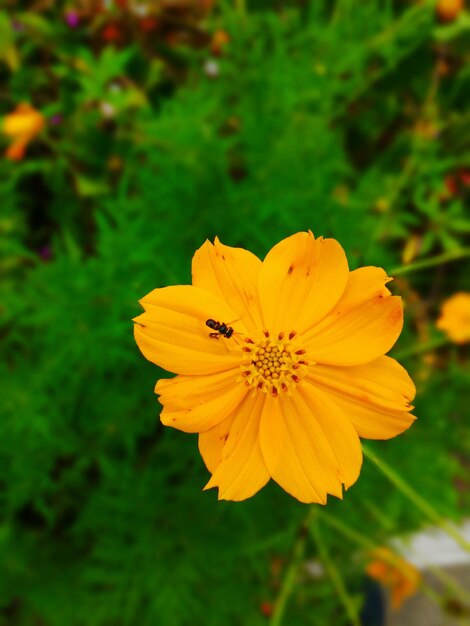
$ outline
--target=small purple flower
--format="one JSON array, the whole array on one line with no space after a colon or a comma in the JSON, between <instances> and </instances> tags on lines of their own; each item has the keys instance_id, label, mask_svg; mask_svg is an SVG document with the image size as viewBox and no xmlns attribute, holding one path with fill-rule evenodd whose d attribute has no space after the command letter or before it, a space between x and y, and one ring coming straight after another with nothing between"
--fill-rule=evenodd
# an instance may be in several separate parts
<instances>
[{"instance_id":1,"label":"small purple flower","mask_svg":"<svg viewBox=\"0 0 470 626\"><path fill-rule=\"evenodd\" d=\"M76 10L70 9L72 10L68 10L65 14L65 21L69 27L73 28L77 28L79 26L80 20L79 14Z\"/></svg>"},{"instance_id":2,"label":"small purple flower","mask_svg":"<svg viewBox=\"0 0 470 626\"><path fill-rule=\"evenodd\" d=\"M11 22L11 26L14 31L19 32L20 32L24 30L24 27L23 23L15 19L14 18Z\"/></svg>"},{"instance_id":3,"label":"small purple flower","mask_svg":"<svg viewBox=\"0 0 470 626\"><path fill-rule=\"evenodd\" d=\"M38 254L41 259L45 261L51 260L52 256L52 250L50 246L46 245L44 245L38 249Z\"/></svg>"},{"instance_id":4,"label":"small purple flower","mask_svg":"<svg viewBox=\"0 0 470 626\"><path fill-rule=\"evenodd\" d=\"M60 114L54 114L56 115L52 115L49 119L49 124L54 126L59 125L61 124L63 120L63 116Z\"/></svg>"}]
</instances>

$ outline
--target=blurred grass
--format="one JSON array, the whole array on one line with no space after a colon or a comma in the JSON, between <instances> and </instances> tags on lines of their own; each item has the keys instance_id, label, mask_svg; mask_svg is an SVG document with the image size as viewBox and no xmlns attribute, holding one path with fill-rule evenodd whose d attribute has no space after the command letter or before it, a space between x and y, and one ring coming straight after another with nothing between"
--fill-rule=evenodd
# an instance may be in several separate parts
<instances>
[{"instance_id":1,"label":"blurred grass","mask_svg":"<svg viewBox=\"0 0 470 626\"><path fill-rule=\"evenodd\" d=\"M217 503L215 493L200 493L207 476L194 438L160 427L153 384L161 372L140 358L132 337L131 319L139 310L137 299L155 287L190 282L190 257L205 239L218 235L224 243L247 248L262 256L278 240L303 228L341 241L352 267L368 264L390 268L468 247L468 159L466 95L468 88L467 14L449 24L438 23L432 3L339 0L329 2L263 2L205 5L189 2L176 13L168 1L149 5L158 25L148 33L130 8L81 9L77 28L66 24L67 6L8 1L0 14L3 36L0 51L0 114L10 113L20 101L29 101L46 116L47 129L30 143L23 161L0 160L0 331L2 335L0 453L2 466L0 591L2 623L12 626L91 626L265 624L306 508L273 485L243 504ZM433 507L454 520L468 513L468 352L449 346L407 357L406 364L417 383L416 424L403 437L373 446ZM421 527L426 520L366 462L359 480L342 502L330 500L327 510L380 543L392 535ZM442 299L468 286L468 258L402 275L391 286L406 302L406 327L396 349L410 352L440 336L434 325ZM288 609L288 625L348 623L330 583L302 576ZM362 564L349 557L353 549L326 526L321 533L349 588L360 597ZM211 52L213 32L225 30L230 39L220 53ZM119 40L105 41L109 23L122 32ZM314 545L307 544L308 559L315 555Z\"/></svg>"}]
</instances>

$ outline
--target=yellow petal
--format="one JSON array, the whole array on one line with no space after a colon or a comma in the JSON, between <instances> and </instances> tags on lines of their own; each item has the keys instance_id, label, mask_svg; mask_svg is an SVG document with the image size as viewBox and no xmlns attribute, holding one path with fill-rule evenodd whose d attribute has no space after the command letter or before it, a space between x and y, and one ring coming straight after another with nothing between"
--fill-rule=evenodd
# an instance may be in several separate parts
<instances>
[{"instance_id":1,"label":"yellow petal","mask_svg":"<svg viewBox=\"0 0 470 626\"><path fill-rule=\"evenodd\" d=\"M329 393L331 399L348 417L361 437L372 439L388 439L401 433L413 423L415 417L408 412L412 408L409 404L415 396L415 387L406 370L390 357L383 356L368 364L348 367L338 367L317 365L312 367L307 376L309 382Z\"/></svg>"},{"instance_id":2,"label":"yellow petal","mask_svg":"<svg viewBox=\"0 0 470 626\"><path fill-rule=\"evenodd\" d=\"M309 503L313 502L325 504L328 491L333 492L340 498L342 493L341 483L337 474L335 459L316 420L310 413L302 410L289 398L273 398L268 396L262 418L260 433L261 448L266 465L271 476L284 490L302 502Z\"/></svg>"},{"instance_id":3,"label":"yellow petal","mask_svg":"<svg viewBox=\"0 0 470 626\"><path fill-rule=\"evenodd\" d=\"M315 240L311 232L300 232L282 241L273 247L264 260L260 274L259 292L265 328L274 334L281 331L288 332L292 330L299 332L306 330L323 318L335 305L344 291L348 277L348 265L344 251L336 240L319 238Z\"/></svg>"},{"instance_id":4,"label":"yellow petal","mask_svg":"<svg viewBox=\"0 0 470 626\"><path fill-rule=\"evenodd\" d=\"M169 381L158 381L156 389L157 393L162 393L160 401L164 406L160 419L164 425L173 427L183 431L192 433L201 432L212 428L217 424L227 418L240 404L248 391L243 383L239 381L239 368L208 376L178 377ZM171 383L167 388L159 383Z\"/></svg>"},{"instance_id":5,"label":"yellow petal","mask_svg":"<svg viewBox=\"0 0 470 626\"><path fill-rule=\"evenodd\" d=\"M199 433L198 444L199 450L208 470L213 474L222 460L222 454L225 443L228 437L231 425L233 421L234 416L233 414L209 430Z\"/></svg>"},{"instance_id":6,"label":"yellow petal","mask_svg":"<svg viewBox=\"0 0 470 626\"><path fill-rule=\"evenodd\" d=\"M316 418L335 456L339 470L339 477L346 489L356 482L362 465L362 450L358 436L348 417L342 411L338 411L328 395L306 382L298 386L299 393L305 404L305 411L309 408Z\"/></svg>"},{"instance_id":7,"label":"yellow petal","mask_svg":"<svg viewBox=\"0 0 470 626\"><path fill-rule=\"evenodd\" d=\"M382 268L373 266L366 266L350 272L348 278L347 284L342 296L336 308L343 310L347 309L350 310L375 297L380 295L385 296L391 295L389 289L384 286L394 279L389 277Z\"/></svg>"},{"instance_id":8,"label":"yellow petal","mask_svg":"<svg viewBox=\"0 0 470 626\"><path fill-rule=\"evenodd\" d=\"M235 368L221 372L208 375L196 376L188 376L178 375L170 379L161 379L156 383L155 392L160 395L159 401L168 409L175 411L185 409L206 402L209 397L215 396L219 396L235 386L243 386L238 381L240 373L239 368Z\"/></svg>"},{"instance_id":9,"label":"yellow petal","mask_svg":"<svg viewBox=\"0 0 470 626\"><path fill-rule=\"evenodd\" d=\"M303 335L302 339L310 358L320 363L336 365L356 365L369 362L386 353L395 344L403 325L403 314L401 298L389 295L389 291L384 285L389 279L381 268L367 267L350 273L347 287L342 297L332 311L312 329Z\"/></svg>"},{"instance_id":10,"label":"yellow petal","mask_svg":"<svg viewBox=\"0 0 470 626\"><path fill-rule=\"evenodd\" d=\"M311 367L308 372L307 377L312 383L320 385L325 388L330 388L344 395L353 397L357 400L395 410L405 411L410 409L410 402L414 399L416 391L415 386L405 369L394 359L387 356L382 356L371 362L361 365L346 367L340 367L318 364Z\"/></svg>"},{"instance_id":11,"label":"yellow petal","mask_svg":"<svg viewBox=\"0 0 470 626\"><path fill-rule=\"evenodd\" d=\"M321 328L329 326L337 318L360 307L370 301L381 296L384 297L391 295L390 291L384 286L393 279L387 275L383 269L378 267L368 266L351 271L348 276L346 287L335 307L328 313L321 322L311 329L304 333L304 337L317 334Z\"/></svg>"},{"instance_id":12,"label":"yellow petal","mask_svg":"<svg viewBox=\"0 0 470 626\"><path fill-rule=\"evenodd\" d=\"M247 396L241 405L234 413L229 433L222 450L221 460L211 478L204 489L219 487L219 499L240 501L252 496L268 482L269 476L261 452L259 442L259 428L261 412L265 399L265 394L257 394L253 396Z\"/></svg>"},{"instance_id":13,"label":"yellow petal","mask_svg":"<svg viewBox=\"0 0 470 626\"><path fill-rule=\"evenodd\" d=\"M229 339L222 337L215 339L208 336L211 331L204 322L210 318L227 322L234 319L235 313L215 296L194 286L186 285L167 287L154 290L140 301L146 311L135 319L135 339L144 356L149 360L163 368L180 374L193 375L207 374L224 371L237 366L243 358L240 347L236 342L236 334ZM233 322L234 331L246 333L246 328L239 322Z\"/></svg>"},{"instance_id":14,"label":"yellow petal","mask_svg":"<svg viewBox=\"0 0 470 626\"><path fill-rule=\"evenodd\" d=\"M347 415L360 437L368 439L389 439L398 435L409 428L416 418L408 412L385 409L382 407L376 407L348 398L335 395L332 398L333 402Z\"/></svg>"},{"instance_id":15,"label":"yellow petal","mask_svg":"<svg viewBox=\"0 0 470 626\"><path fill-rule=\"evenodd\" d=\"M342 483L347 487L354 483L359 473L362 461L362 454L358 437L351 423L329 400L327 395L320 391L317 395L314 388L308 383L300 383L292 397L268 398L263 412L260 435L262 452L269 472L274 480L284 489L302 502L326 503L327 493L342 498Z\"/></svg>"},{"instance_id":16,"label":"yellow petal","mask_svg":"<svg viewBox=\"0 0 470 626\"><path fill-rule=\"evenodd\" d=\"M238 315L252 335L258 333L262 330L262 324L258 298L258 278L262 263L255 255L244 249L225 246L216 238L214 244L207 241L195 253L192 263L192 271L193 285L208 291L227 303Z\"/></svg>"}]
</instances>

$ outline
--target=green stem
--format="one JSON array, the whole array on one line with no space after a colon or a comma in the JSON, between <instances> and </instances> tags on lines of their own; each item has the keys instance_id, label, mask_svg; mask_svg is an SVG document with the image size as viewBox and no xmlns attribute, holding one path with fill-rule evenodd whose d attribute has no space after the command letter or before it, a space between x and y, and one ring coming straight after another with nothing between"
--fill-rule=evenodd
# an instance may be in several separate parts
<instances>
[{"instance_id":1,"label":"green stem","mask_svg":"<svg viewBox=\"0 0 470 626\"><path fill-rule=\"evenodd\" d=\"M340 521L334 516L322 510L322 519L355 543L367 550L373 550L377 548L377 544L369 539L365 536Z\"/></svg>"},{"instance_id":2,"label":"green stem","mask_svg":"<svg viewBox=\"0 0 470 626\"><path fill-rule=\"evenodd\" d=\"M397 267L390 271L390 276L399 276L431 267L453 261L470 256L470 248L463 248L455 251L445 253L406 265Z\"/></svg>"},{"instance_id":3,"label":"green stem","mask_svg":"<svg viewBox=\"0 0 470 626\"><path fill-rule=\"evenodd\" d=\"M235 9L243 19L246 18L247 14L246 0L234 0Z\"/></svg>"},{"instance_id":4,"label":"green stem","mask_svg":"<svg viewBox=\"0 0 470 626\"><path fill-rule=\"evenodd\" d=\"M445 337L440 337L429 342L422 344L418 343L412 347L399 351L393 355L395 359L400 359L405 358L423 353L428 352L448 344L449 340Z\"/></svg>"},{"instance_id":5,"label":"green stem","mask_svg":"<svg viewBox=\"0 0 470 626\"><path fill-rule=\"evenodd\" d=\"M378 548L378 544L372 541L362 534L346 525L330 514L322 510L322 519L328 524L336 530L371 554ZM448 586L448 589L463 601L467 602L469 597L467 591L454 579L441 569L434 566L427 566L427 568L435 574L435 576ZM420 584L421 589L435 602L442 607L443 602L440 596L432 587L422 580ZM392 557L389 559L386 553L381 558L397 569L401 569L399 561Z\"/></svg>"},{"instance_id":6,"label":"green stem","mask_svg":"<svg viewBox=\"0 0 470 626\"><path fill-rule=\"evenodd\" d=\"M281 589L277 598L272 616L270 622L270 626L281 626L288 599L291 595L296 581L299 569L303 561L307 536L306 529L316 513L316 509L311 506L305 520L299 528L298 536L293 548L291 561L282 582Z\"/></svg>"},{"instance_id":7,"label":"green stem","mask_svg":"<svg viewBox=\"0 0 470 626\"><path fill-rule=\"evenodd\" d=\"M368 499L363 498L360 503L375 520L387 531L392 532L394 529L394 522L380 507L380 503L376 504Z\"/></svg>"},{"instance_id":8,"label":"green stem","mask_svg":"<svg viewBox=\"0 0 470 626\"><path fill-rule=\"evenodd\" d=\"M457 530L451 523L445 519L423 498L386 463L375 455L367 446L363 444L363 450L364 454L403 494L431 521L441 528L461 547L466 551L470 553L470 544Z\"/></svg>"},{"instance_id":9,"label":"green stem","mask_svg":"<svg viewBox=\"0 0 470 626\"><path fill-rule=\"evenodd\" d=\"M325 542L322 537L317 518L309 526L310 533L317 547L320 559L345 609L347 615L350 621L353 626L361 626L359 614L356 605L347 590L346 586L339 570L335 565L331 558Z\"/></svg>"},{"instance_id":10,"label":"green stem","mask_svg":"<svg viewBox=\"0 0 470 626\"><path fill-rule=\"evenodd\" d=\"M427 570L428 570L445 585L449 591L463 602L467 604L470 602L470 593L466 590L443 569L435 566L427 566Z\"/></svg>"}]
</instances>

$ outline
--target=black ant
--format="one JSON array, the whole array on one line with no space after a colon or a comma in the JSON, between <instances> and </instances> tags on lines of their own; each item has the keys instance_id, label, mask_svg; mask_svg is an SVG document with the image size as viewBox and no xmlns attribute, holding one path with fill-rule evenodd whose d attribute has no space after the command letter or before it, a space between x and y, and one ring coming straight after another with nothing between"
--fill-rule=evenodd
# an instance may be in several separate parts
<instances>
[{"instance_id":1,"label":"black ant","mask_svg":"<svg viewBox=\"0 0 470 626\"><path fill-rule=\"evenodd\" d=\"M213 338L217 338L221 335L228 339L233 335L234 329L223 322L221 323L212 319L208 319L205 323L210 328L217 332L209 333L209 336Z\"/></svg>"}]
</instances>

